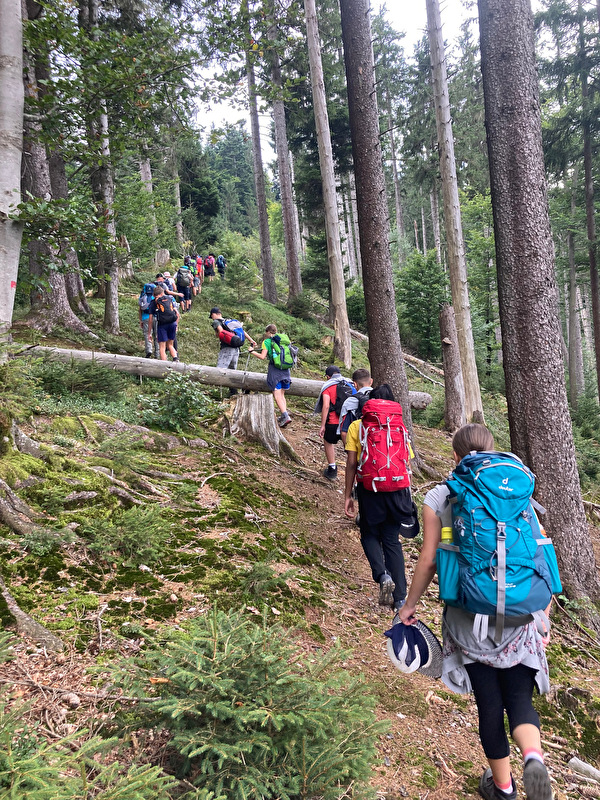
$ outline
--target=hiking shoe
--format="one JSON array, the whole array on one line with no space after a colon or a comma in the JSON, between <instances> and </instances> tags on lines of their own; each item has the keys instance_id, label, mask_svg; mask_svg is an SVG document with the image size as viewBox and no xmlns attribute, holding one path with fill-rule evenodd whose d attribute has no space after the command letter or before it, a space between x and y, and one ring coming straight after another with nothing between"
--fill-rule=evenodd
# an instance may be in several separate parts
<instances>
[{"instance_id":1,"label":"hiking shoe","mask_svg":"<svg viewBox=\"0 0 600 800\"><path fill-rule=\"evenodd\" d=\"M523 770L523 781L524 787L528 800L552 800L553 796L549 775L547 769L543 763L537 759L531 758L526 763Z\"/></svg>"},{"instance_id":2,"label":"hiking shoe","mask_svg":"<svg viewBox=\"0 0 600 800\"><path fill-rule=\"evenodd\" d=\"M337 480L338 474L337 466L333 467L332 468L329 464L326 469L322 473L324 477L331 481Z\"/></svg>"},{"instance_id":3,"label":"hiking shoe","mask_svg":"<svg viewBox=\"0 0 600 800\"><path fill-rule=\"evenodd\" d=\"M489 767L483 774L480 780L479 787L479 792L484 799L485 800L516 800L517 796L516 786L511 776L512 784L512 791L508 794L498 789L494 783L491 769Z\"/></svg>"},{"instance_id":4,"label":"hiking shoe","mask_svg":"<svg viewBox=\"0 0 600 800\"><path fill-rule=\"evenodd\" d=\"M279 426L283 428L292 422L290 415L286 412L286 413L281 415L278 421Z\"/></svg>"},{"instance_id":5,"label":"hiking shoe","mask_svg":"<svg viewBox=\"0 0 600 800\"><path fill-rule=\"evenodd\" d=\"M152 358L153 356L151 352L147 352L146 354L145 352L145 358Z\"/></svg>"},{"instance_id":6,"label":"hiking shoe","mask_svg":"<svg viewBox=\"0 0 600 800\"><path fill-rule=\"evenodd\" d=\"M392 621L392 626L400 623L400 616L399 612L405 603L404 599L394 603L394 608L395 614Z\"/></svg>"},{"instance_id":7,"label":"hiking shoe","mask_svg":"<svg viewBox=\"0 0 600 800\"><path fill-rule=\"evenodd\" d=\"M386 572L380 580L379 605L392 607L394 604L393 593L395 585L390 575L389 576Z\"/></svg>"}]
</instances>

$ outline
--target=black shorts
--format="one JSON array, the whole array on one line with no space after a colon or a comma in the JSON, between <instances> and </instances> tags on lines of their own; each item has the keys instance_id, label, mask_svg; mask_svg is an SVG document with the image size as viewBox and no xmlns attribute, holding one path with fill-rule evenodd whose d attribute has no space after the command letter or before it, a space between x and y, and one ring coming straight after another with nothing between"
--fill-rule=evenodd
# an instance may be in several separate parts
<instances>
[{"instance_id":1,"label":"black shorts","mask_svg":"<svg viewBox=\"0 0 600 800\"><path fill-rule=\"evenodd\" d=\"M190 286L185 286L177 285L177 291L182 294L183 294L183 299L187 301L187 300L191 300L192 296L192 291Z\"/></svg>"},{"instance_id":2,"label":"black shorts","mask_svg":"<svg viewBox=\"0 0 600 800\"><path fill-rule=\"evenodd\" d=\"M340 441L341 437L337 432L338 423L334 423L332 424L326 424L325 428L324 437L324 441L331 444L335 444Z\"/></svg>"}]
</instances>

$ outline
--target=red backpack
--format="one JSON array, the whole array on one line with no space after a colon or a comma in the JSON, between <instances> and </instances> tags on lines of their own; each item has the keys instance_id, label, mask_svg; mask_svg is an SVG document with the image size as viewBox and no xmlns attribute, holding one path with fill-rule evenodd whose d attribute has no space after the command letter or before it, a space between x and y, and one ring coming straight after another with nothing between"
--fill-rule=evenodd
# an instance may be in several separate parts
<instances>
[{"instance_id":1,"label":"red backpack","mask_svg":"<svg viewBox=\"0 0 600 800\"><path fill-rule=\"evenodd\" d=\"M358 463L357 478L366 490L377 492L389 492L410 487L411 475L408 432L403 423L401 404L386 400L370 399L363 405L359 436L361 447L361 455Z\"/></svg>"}]
</instances>

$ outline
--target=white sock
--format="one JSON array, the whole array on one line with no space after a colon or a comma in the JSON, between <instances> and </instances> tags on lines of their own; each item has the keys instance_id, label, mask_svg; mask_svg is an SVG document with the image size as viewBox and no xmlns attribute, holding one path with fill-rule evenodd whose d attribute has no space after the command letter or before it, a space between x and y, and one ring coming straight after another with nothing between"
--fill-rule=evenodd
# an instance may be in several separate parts
<instances>
[{"instance_id":1,"label":"white sock","mask_svg":"<svg viewBox=\"0 0 600 800\"><path fill-rule=\"evenodd\" d=\"M330 463L329 466L330 468L335 469L336 469L336 464L334 463Z\"/></svg>"},{"instance_id":2,"label":"white sock","mask_svg":"<svg viewBox=\"0 0 600 800\"><path fill-rule=\"evenodd\" d=\"M544 764L544 759L542 754L536 750L530 750L525 753L524 757L524 761L525 765L529 760L537 760Z\"/></svg>"}]
</instances>

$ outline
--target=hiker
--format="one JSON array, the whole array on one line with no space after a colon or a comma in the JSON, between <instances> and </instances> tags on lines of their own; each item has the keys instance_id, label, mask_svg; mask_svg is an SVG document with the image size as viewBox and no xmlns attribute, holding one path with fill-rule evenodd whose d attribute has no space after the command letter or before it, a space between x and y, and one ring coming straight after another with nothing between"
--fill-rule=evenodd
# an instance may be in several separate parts
<instances>
[{"instance_id":1,"label":"hiker","mask_svg":"<svg viewBox=\"0 0 600 800\"><path fill-rule=\"evenodd\" d=\"M177 311L178 311L178 301L184 296L175 290L175 286L168 270L166 273L157 273L155 280L156 285L162 287L166 295L173 297ZM153 331L156 342L158 342L157 333L157 324L158 326L156 315L153 315ZM178 352L177 335L175 331L174 348ZM160 358L159 354L155 357Z\"/></svg>"},{"instance_id":2,"label":"hiker","mask_svg":"<svg viewBox=\"0 0 600 800\"><path fill-rule=\"evenodd\" d=\"M395 400L391 388L385 383L371 391L369 400L364 404L362 418L351 423L348 430L345 447L347 458L345 477L345 514L354 520L356 512L352 492L356 477L361 544L370 565L373 579L380 587L378 604L393 607L396 613L403 606L406 595L406 584L404 554L399 537L404 525L409 537L416 535L414 527L417 522L410 489L411 470L410 461L412 454L407 432L402 422L402 408ZM383 429L384 435L376 438Z\"/></svg>"},{"instance_id":3,"label":"hiker","mask_svg":"<svg viewBox=\"0 0 600 800\"><path fill-rule=\"evenodd\" d=\"M138 301L139 321L144 335L145 355L146 358L152 358L154 353L155 358L159 358L159 351L154 322L149 310L154 298L154 291L156 284L152 283L145 283L141 291Z\"/></svg>"},{"instance_id":4,"label":"hiker","mask_svg":"<svg viewBox=\"0 0 600 800\"><path fill-rule=\"evenodd\" d=\"M345 447L348 428L352 422L362 416L362 410L364 405L369 398L372 388L373 380L368 369L358 368L352 375L352 379L356 392L345 400L342 406L339 416L340 420L336 431L340 436Z\"/></svg>"},{"instance_id":5,"label":"hiker","mask_svg":"<svg viewBox=\"0 0 600 800\"><path fill-rule=\"evenodd\" d=\"M220 308L214 306L209 313L209 317L216 336L220 343L220 348L217 363L218 368L236 370L239 358L240 349L247 338L257 348L257 342L243 329L242 323L236 320L223 318ZM230 387L229 392L230 396L237 395L237 389Z\"/></svg>"},{"instance_id":6,"label":"hiker","mask_svg":"<svg viewBox=\"0 0 600 800\"><path fill-rule=\"evenodd\" d=\"M191 309L193 278L189 257L186 257L183 266L179 267L175 276L177 291L183 298L181 304L181 312L184 313Z\"/></svg>"},{"instance_id":7,"label":"hiker","mask_svg":"<svg viewBox=\"0 0 600 800\"><path fill-rule=\"evenodd\" d=\"M221 280L225 280L225 272L227 265L226 261L223 255L221 253L216 260L216 266Z\"/></svg>"},{"instance_id":8,"label":"hiker","mask_svg":"<svg viewBox=\"0 0 600 800\"><path fill-rule=\"evenodd\" d=\"M285 393L291 386L291 376L290 369L295 362L296 347L291 350L291 343L286 334L279 334L275 324L269 324L265 330L267 337L263 340L261 352L251 349L249 353L263 360L268 359L267 383L273 394L274 399L281 413L278 419L278 424L282 429L292 422L292 418L288 412Z\"/></svg>"},{"instance_id":9,"label":"hiker","mask_svg":"<svg viewBox=\"0 0 600 800\"><path fill-rule=\"evenodd\" d=\"M503 511L505 544L500 544L498 523L489 514L486 521L493 524L480 527L478 540L489 529L494 543L485 560L489 566L468 580L487 581L493 588L492 616L470 612L454 601L444 607L442 630L444 643L443 652L442 679L449 688L461 694L473 691L478 709L480 739L490 766L481 777L478 791L487 800L517 800L517 790L510 769L509 744L504 725L504 711L508 715L509 729L524 758L523 781L528 800L552 800L552 790L542 753L539 717L532 704L534 686L541 693L549 691L549 675L545 650L549 637L548 613L553 591L560 591L540 579L535 584L530 571L520 567L509 575L511 551L519 540L548 544L532 506L513 506L523 496L527 504L533 490L533 476L516 456L495 453L493 436L483 425L467 424L454 433L452 444L457 467L448 480L426 493L423 510L423 544L406 601L400 612L400 621L408 625L416 623L416 606L436 573L436 552L450 553L459 546L444 547L445 540L454 541L458 518L461 522L461 538L470 536L471 550L475 558L477 542L463 519L466 515L462 498L449 503L455 484L468 503L470 497L480 512L486 508L478 497L483 495L488 476L492 490L498 484L510 491L511 512ZM517 575L528 572L531 583L523 594L535 607L539 585L544 585L544 617L540 611L518 617L504 614L510 610L511 588L518 584ZM440 554L440 597L447 596L448 591L442 558ZM505 548L506 567L503 576L496 553ZM469 472L473 487L477 476L477 494L464 489ZM520 489L528 474L532 483L524 494ZM500 581L503 585L501 607L498 601ZM549 548L537 546L547 559ZM498 494L488 490L487 497L492 498ZM511 517L515 523L511 537ZM507 502L504 495L498 503ZM459 550L463 558L462 540Z\"/></svg>"},{"instance_id":10,"label":"hiker","mask_svg":"<svg viewBox=\"0 0 600 800\"><path fill-rule=\"evenodd\" d=\"M161 360L167 360L166 350L168 349L173 361L179 361L178 354L174 344L176 338L177 326L180 316L175 302L173 298L165 293L164 289L161 285L157 285L154 290L154 299L150 307L150 315L156 318L157 324L157 339L159 346L159 354Z\"/></svg>"},{"instance_id":11,"label":"hiker","mask_svg":"<svg viewBox=\"0 0 600 800\"><path fill-rule=\"evenodd\" d=\"M193 255L191 262L191 269L193 276L192 293L194 297L201 293L203 264L201 257L197 255Z\"/></svg>"},{"instance_id":12,"label":"hiker","mask_svg":"<svg viewBox=\"0 0 600 800\"><path fill-rule=\"evenodd\" d=\"M210 283L212 282L215 276L215 259L214 254L210 253L204 260L204 274Z\"/></svg>"},{"instance_id":13,"label":"hiker","mask_svg":"<svg viewBox=\"0 0 600 800\"><path fill-rule=\"evenodd\" d=\"M338 367L330 364L325 371L327 379L323 385L313 413L321 413L321 423L319 434L324 443L324 450L327 461L327 466L322 474L327 479L333 481L337 479L338 475L335 454L335 446L342 436L337 431L340 419L339 414L346 399L354 394L355 390L350 380L342 376Z\"/></svg>"}]
</instances>

